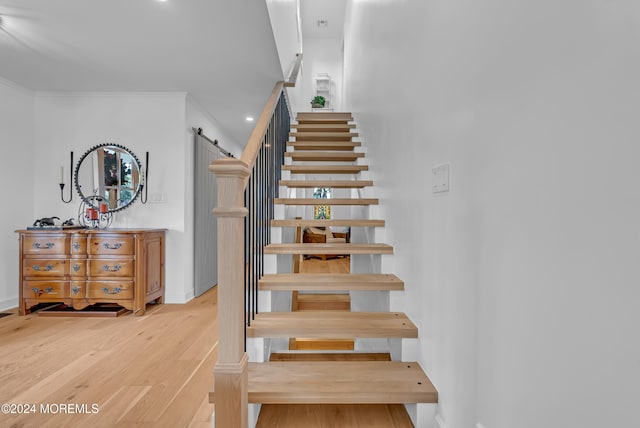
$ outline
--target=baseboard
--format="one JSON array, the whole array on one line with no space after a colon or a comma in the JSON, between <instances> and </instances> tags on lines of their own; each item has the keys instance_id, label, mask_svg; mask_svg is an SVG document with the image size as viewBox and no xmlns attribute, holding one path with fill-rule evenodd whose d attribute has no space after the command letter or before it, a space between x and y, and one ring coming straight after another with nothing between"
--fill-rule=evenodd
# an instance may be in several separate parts
<instances>
[{"instance_id":1,"label":"baseboard","mask_svg":"<svg viewBox=\"0 0 640 428\"><path fill-rule=\"evenodd\" d=\"M176 293L169 293L165 294L164 302L171 304L184 304L188 302L194 298L194 292L190 291L181 295L182 294Z\"/></svg>"},{"instance_id":2,"label":"baseboard","mask_svg":"<svg viewBox=\"0 0 640 428\"><path fill-rule=\"evenodd\" d=\"M18 306L18 298L12 298L6 300L0 301L0 311L2 311L15 308Z\"/></svg>"}]
</instances>

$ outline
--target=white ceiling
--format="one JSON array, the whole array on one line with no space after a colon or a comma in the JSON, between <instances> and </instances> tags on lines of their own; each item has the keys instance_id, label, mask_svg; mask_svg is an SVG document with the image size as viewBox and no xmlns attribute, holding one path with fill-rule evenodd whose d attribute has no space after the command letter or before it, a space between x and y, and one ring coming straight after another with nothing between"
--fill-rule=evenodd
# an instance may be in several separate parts
<instances>
[{"instance_id":1,"label":"white ceiling","mask_svg":"<svg viewBox=\"0 0 640 428\"><path fill-rule=\"evenodd\" d=\"M248 115L258 116L275 82L283 79L265 2L253 0L124 0L0 0L0 9L4 24L0 33L0 76L35 91L187 91L242 144L247 140L253 126L244 119Z\"/></svg>"},{"instance_id":2,"label":"white ceiling","mask_svg":"<svg viewBox=\"0 0 640 428\"><path fill-rule=\"evenodd\" d=\"M344 19L347 0L300 0L300 10L303 39L308 38L319 38L342 39L344 26ZM322 20L327 22L326 27L319 27L317 22Z\"/></svg>"}]
</instances>

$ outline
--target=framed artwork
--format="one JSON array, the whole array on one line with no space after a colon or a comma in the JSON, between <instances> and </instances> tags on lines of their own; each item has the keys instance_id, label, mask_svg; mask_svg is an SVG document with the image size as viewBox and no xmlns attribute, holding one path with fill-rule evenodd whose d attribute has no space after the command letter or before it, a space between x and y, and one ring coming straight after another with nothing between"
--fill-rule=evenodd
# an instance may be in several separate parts
<instances>
[{"instance_id":1,"label":"framed artwork","mask_svg":"<svg viewBox=\"0 0 640 428\"><path fill-rule=\"evenodd\" d=\"M331 209L330 205L314 205L314 219L331 219ZM313 199L331 199L331 188L314 188Z\"/></svg>"}]
</instances>

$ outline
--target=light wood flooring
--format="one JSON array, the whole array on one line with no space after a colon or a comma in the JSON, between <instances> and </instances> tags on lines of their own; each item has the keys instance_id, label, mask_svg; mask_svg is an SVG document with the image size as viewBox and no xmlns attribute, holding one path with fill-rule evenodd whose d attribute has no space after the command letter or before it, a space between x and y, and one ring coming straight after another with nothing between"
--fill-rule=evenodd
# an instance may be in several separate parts
<instances>
[{"instance_id":1,"label":"light wood flooring","mask_svg":"<svg viewBox=\"0 0 640 428\"><path fill-rule=\"evenodd\" d=\"M12 315L0 318L0 403L36 404L36 414L0 414L0 427L31 428L58 427L71 428L76 427L209 428L214 407L208 401L208 393L213 384L213 367L217 358L217 288L186 304L149 306L145 316L124 315L117 318L92 318L40 317L35 313L20 318L13 309ZM290 427L323 428L334 427L401 428L413 427L402 405L276 405L264 406L259 427ZM301 273L349 273L349 258L309 259L302 262ZM56 410L55 404L73 404L90 411L94 403L98 405L98 413L63 414L41 413L40 404L49 405L50 411Z\"/></svg>"},{"instance_id":2,"label":"light wood flooring","mask_svg":"<svg viewBox=\"0 0 640 428\"><path fill-rule=\"evenodd\" d=\"M16 415L0 414L0 427L131 427L210 428L213 405L208 404L208 393L213 383L213 366L217 358L217 288L186 304L149 306L145 316L123 315L117 318L66 318L40 317L36 314L20 317L15 314L0 319L0 403L36 404L36 413ZM87 405L90 412L94 403L98 405L98 413L63 414L54 405L63 404ZM50 411L58 410L57 414L42 414L39 404L51 404Z\"/></svg>"},{"instance_id":3,"label":"light wood flooring","mask_svg":"<svg viewBox=\"0 0 640 428\"><path fill-rule=\"evenodd\" d=\"M350 273L350 257L339 257L337 258L332 258L325 260L318 258L310 258L303 261L300 268L300 273Z\"/></svg>"}]
</instances>

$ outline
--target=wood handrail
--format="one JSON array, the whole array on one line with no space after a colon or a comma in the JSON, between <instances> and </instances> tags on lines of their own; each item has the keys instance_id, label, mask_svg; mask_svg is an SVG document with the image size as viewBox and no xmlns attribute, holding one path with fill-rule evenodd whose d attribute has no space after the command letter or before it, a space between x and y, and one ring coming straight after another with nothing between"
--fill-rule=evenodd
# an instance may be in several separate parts
<instances>
[{"instance_id":1,"label":"wood handrail","mask_svg":"<svg viewBox=\"0 0 640 428\"><path fill-rule=\"evenodd\" d=\"M240 158L251 169L253 166L259 150L270 123L270 121L284 87L290 87L295 86L303 55L300 53L296 55L296 62L287 81L278 81L275 86L263 109L261 114L252 132Z\"/></svg>"},{"instance_id":2,"label":"wood handrail","mask_svg":"<svg viewBox=\"0 0 640 428\"><path fill-rule=\"evenodd\" d=\"M284 81L278 81L275 86L269 98L266 103L258 120L241 155L240 159L247 165L249 169L252 169L265 135L269 126L273 113L278 103L279 99L284 87Z\"/></svg>"},{"instance_id":3,"label":"wood handrail","mask_svg":"<svg viewBox=\"0 0 640 428\"><path fill-rule=\"evenodd\" d=\"M297 55L296 53L296 60L290 74L288 79L284 82L284 86L287 87L295 87L300 68L301 68L302 61L303 55L302 53L298 53Z\"/></svg>"}]
</instances>

